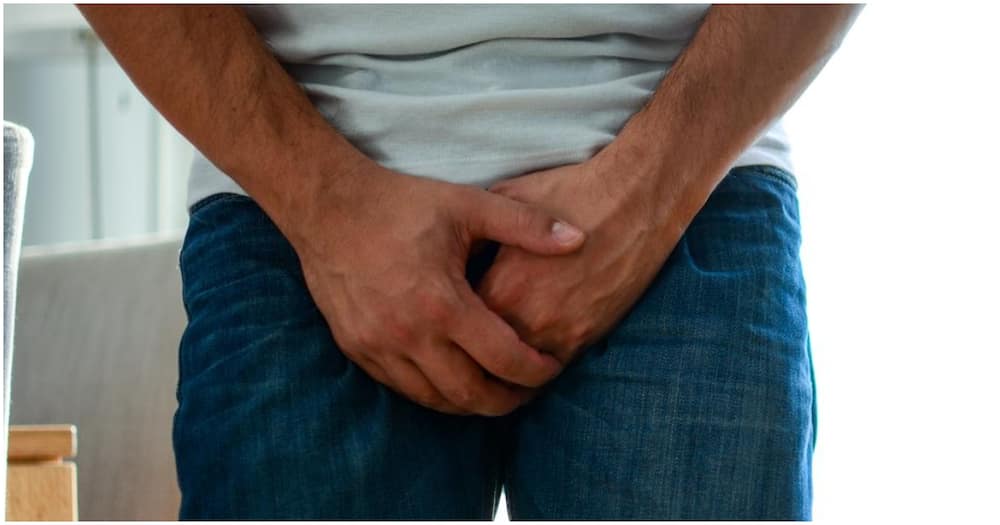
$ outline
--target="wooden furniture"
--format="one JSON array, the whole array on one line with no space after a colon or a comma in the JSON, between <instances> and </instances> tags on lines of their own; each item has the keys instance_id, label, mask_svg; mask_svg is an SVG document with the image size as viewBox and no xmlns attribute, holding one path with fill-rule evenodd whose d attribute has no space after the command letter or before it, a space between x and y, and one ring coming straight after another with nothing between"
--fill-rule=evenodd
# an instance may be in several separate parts
<instances>
[{"instance_id":1,"label":"wooden furniture","mask_svg":"<svg viewBox=\"0 0 1000 525\"><path fill-rule=\"evenodd\" d=\"M9 432L7 468L7 498L6 519L12 521L74 521L78 519L77 492L77 475L75 463L66 460L76 456L76 428L72 425L12 425Z\"/></svg>"}]
</instances>

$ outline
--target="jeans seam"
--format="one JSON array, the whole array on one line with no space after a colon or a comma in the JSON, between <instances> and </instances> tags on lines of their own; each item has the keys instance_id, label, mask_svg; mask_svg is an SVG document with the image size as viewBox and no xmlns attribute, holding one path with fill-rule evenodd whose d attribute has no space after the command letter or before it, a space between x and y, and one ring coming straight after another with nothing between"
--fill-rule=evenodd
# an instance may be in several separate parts
<instances>
[{"instance_id":1,"label":"jeans seam","mask_svg":"<svg viewBox=\"0 0 1000 525\"><path fill-rule=\"evenodd\" d=\"M737 176L756 176L773 180L784 184L791 188L793 191L797 191L798 187L796 178L792 174L781 168L769 165L751 165L747 166L739 166L732 169L730 173Z\"/></svg>"},{"instance_id":2,"label":"jeans seam","mask_svg":"<svg viewBox=\"0 0 1000 525\"><path fill-rule=\"evenodd\" d=\"M233 193L228 193L224 192L210 195L198 201L189 208L189 215L193 215L199 211L213 204L220 202L226 202L248 200L253 200L246 196Z\"/></svg>"}]
</instances>

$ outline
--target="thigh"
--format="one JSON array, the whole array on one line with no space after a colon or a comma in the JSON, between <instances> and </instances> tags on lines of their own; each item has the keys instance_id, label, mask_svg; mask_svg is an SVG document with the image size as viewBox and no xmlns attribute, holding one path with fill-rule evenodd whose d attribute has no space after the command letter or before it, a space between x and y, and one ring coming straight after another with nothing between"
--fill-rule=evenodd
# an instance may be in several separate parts
<instances>
[{"instance_id":1,"label":"thigh","mask_svg":"<svg viewBox=\"0 0 1000 525\"><path fill-rule=\"evenodd\" d=\"M498 491L498 470L486 418L448 416L419 407L370 379L338 350L325 322L307 291L294 250L252 200L234 194L211 197L193 211L181 258L184 303L190 319L180 345L180 370L173 438L182 499L181 517L225 519L378 519L382 518L491 519Z\"/></svg>"},{"instance_id":2,"label":"thigh","mask_svg":"<svg viewBox=\"0 0 1000 525\"><path fill-rule=\"evenodd\" d=\"M767 167L737 168L720 184L642 298L605 340L590 348L531 404L521 408L513 422L506 490L511 516L517 519L805 519L810 517L814 389L808 352L804 286L800 269L798 212L793 182L786 172Z\"/></svg>"}]
</instances>

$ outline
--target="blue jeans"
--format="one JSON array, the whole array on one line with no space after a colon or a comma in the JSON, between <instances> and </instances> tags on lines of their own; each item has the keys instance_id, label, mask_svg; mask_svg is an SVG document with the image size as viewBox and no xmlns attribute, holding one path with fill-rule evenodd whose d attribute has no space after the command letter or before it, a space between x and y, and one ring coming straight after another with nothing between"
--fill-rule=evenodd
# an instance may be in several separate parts
<instances>
[{"instance_id":1,"label":"blue jeans","mask_svg":"<svg viewBox=\"0 0 1000 525\"><path fill-rule=\"evenodd\" d=\"M815 404L799 249L800 235L796 193L792 176L771 166L735 168L719 185L636 306L603 340L589 348L531 403L502 418L450 416L422 408L373 381L339 351L304 282L296 253L252 199L229 194L211 196L194 206L180 259L188 321L179 352L180 376L173 436L182 500L180 518L263 519L492 519L503 487L512 519L809 519L811 504L811 461L815 428ZM489 265L488 254L470 263L472 274Z\"/></svg>"}]
</instances>

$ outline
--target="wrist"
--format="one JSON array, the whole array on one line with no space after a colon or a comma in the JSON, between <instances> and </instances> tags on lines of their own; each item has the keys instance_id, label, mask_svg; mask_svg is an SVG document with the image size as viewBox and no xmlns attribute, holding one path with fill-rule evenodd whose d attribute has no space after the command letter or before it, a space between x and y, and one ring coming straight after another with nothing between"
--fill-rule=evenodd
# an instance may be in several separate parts
<instances>
[{"instance_id":1,"label":"wrist","mask_svg":"<svg viewBox=\"0 0 1000 525\"><path fill-rule=\"evenodd\" d=\"M359 191L374 184L377 173L383 168L355 148L345 139L328 128L320 130L301 140L290 140L268 152L260 152L252 165L231 175L261 207L293 245L298 245L309 232L323 222L349 215L359 204Z\"/></svg>"},{"instance_id":2,"label":"wrist","mask_svg":"<svg viewBox=\"0 0 1000 525\"><path fill-rule=\"evenodd\" d=\"M706 156L687 154L686 148L671 148L672 141L660 134L658 140L651 140L651 134L642 132L638 127L626 127L615 140L593 158L600 172L609 174L615 184L628 188L628 193L641 200L634 207L646 210L650 216L646 218L653 225L659 238L671 245L679 238L701 208L725 173L725 167L717 167L700 160Z\"/></svg>"}]
</instances>

